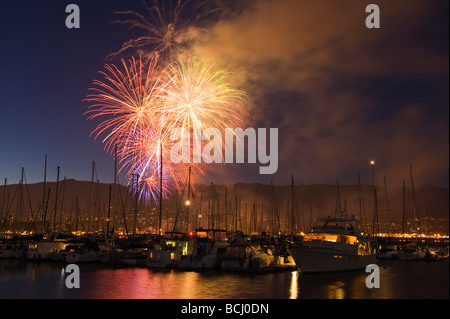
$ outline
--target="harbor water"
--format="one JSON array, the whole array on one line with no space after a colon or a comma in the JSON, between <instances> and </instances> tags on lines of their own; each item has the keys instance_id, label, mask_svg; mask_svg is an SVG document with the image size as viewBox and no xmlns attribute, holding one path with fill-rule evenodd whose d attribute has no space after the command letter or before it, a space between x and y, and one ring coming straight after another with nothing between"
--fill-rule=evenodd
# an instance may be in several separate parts
<instances>
[{"instance_id":1,"label":"harbor water","mask_svg":"<svg viewBox=\"0 0 450 319\"><path fill-rule=\"evenodd\" d=\"M377 261L380 271L380 288L366 288L366 279L369 274L363 270L338 273L318 274L302 274L296 271L254 274L238 272L161 270L155 270L142 267L117 268L100 264L80 264L80 288L67 289L65 267L64 263L42 262L36 263L17 260L0 260L0 299L175 299L179 300L232 299L393 299L449 299L449 260L433 262L392 260L386 261Z\"/></svg>"}]
</instances>

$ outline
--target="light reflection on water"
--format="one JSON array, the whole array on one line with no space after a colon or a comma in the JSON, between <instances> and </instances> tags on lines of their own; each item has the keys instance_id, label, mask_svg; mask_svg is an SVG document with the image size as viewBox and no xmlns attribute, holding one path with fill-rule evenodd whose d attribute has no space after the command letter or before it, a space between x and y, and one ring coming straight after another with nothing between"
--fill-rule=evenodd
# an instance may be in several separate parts
<instances>
[{"instance_id":1,"label":"light reflection on water","mask_svg":"<svg viewBox=\"0 0 450 319\"><path fill-rule=\"evenodd\" d=\"M293 271L292 274L292 276L290 290L290 295L289 299L297 299L298 297L298 271Z\"/></svg>"},{"instance_id":2,"label":"light reflection on water","mask_svg":"<svg viewBox=\"0 0 450 319\"><path fill-rule=\"evenodd\" d=\"M369 299L378 298L382 299L415 298L449 298L448 277L449 265L448 260L433 263L392 261L380 263L381 289L368 289L365 285L366 274L364 270L350 272L326 274L302 274L296 271L264 274L230 273L215 271L205 271L201 272L169 270L152 270L145 268L111 268L100 265L81 265L81 289L66 289L65 284L64 264L48 263L25 263L15 260L0 260L0 298L14 298L71 299L79 298L86 299L345 299Z\"/></svg>"}]
</instances>

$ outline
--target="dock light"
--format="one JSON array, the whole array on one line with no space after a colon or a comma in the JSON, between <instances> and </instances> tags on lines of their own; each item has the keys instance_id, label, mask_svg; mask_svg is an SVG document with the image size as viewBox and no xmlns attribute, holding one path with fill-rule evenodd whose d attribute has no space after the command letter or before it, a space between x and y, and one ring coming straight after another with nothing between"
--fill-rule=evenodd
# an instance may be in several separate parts
<instances>
[{"instance_id":1,"label":"dock light","mask_svg":"<svg viewBox=\"0 0 450 319\"><path fill-rule=\"evenodd\" d=\"M190 205L190 201L188 199L186 202L186 206L189 206Z\"/></svg>"},{"instance_id":2,"label":"dock light","mask_svg":"<svg viewBox=\"0 0 450 319\"><path fill-rule=\"evenodd\" d=\"M372 160L370 163L372 165L376 164L374 163L376 162Z\"/></svg>"}]
</instances>

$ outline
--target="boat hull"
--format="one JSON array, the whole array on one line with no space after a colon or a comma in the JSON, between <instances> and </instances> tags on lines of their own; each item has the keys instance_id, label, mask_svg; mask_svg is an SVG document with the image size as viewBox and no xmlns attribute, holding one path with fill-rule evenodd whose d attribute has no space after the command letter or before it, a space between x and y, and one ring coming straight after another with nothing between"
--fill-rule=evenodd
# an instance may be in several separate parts
<instances>
[{"instance_id":1,"label":"boat hull","mask_svg":"<svg viewBox=\"0 0 450 319\"><path fill-rule=\"evenodd\" d=\"M303 246L297 246L291 248L290 252L297 266L302 273L323 273L345 271L364 269L370 264L374 264L376 261L376 257L374 254L368 255L358 255L356 254L338 250L320 248Z\"/></svg>"}]
</instances>

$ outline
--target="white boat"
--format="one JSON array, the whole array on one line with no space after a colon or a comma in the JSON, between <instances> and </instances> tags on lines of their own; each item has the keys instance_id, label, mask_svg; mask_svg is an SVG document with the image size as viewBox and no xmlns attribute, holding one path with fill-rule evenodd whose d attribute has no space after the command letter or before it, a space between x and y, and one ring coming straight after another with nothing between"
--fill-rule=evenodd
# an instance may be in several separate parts
<instances>
[{"instance_id":1,"label":"white boat","mask_svg":"<svg viewBox=\"0 0 450 319\"><path fill-rule=\"evenodd\" d=\"M174 232L166 232L163 239L159 242L151 243L147 253L146 265L150 268L176 268L181 261L182 256L192 255L194 248L194 244L193 240L187 240L186 233Z\"/></svg>"},{"instance_id":2,"label":"white boat","mask_svg":"<svg viewBox=\"0 0 450 319\"><path fill-rule=\"evenodd\" d=\"M182 256L180 263L178 264L178 268L185 269L218 269L221 267L222 261L226 253L226 250L229 245L227 239L225 230L209 229L201 229L196 231L195 240L194 238L192 253Z\"/></svg>"},{"instance_id":3,"label":"white boat","mask_svg":"<svg viewBox=\"0 0 450 319\"><path fill-rule=\"evenodd\" d=\"M258 244L245 243L238 243L232 244L227 247L225 255L223 258L221 266L221 270L228 271L239 271L243 270L248 271L265 271L272 270L275 262L275 256L269 252L264 252Z\"/></svg>"},{"instance_id":4,"label":"white boat","mask_svg":"<svg viewBox=\"0 0 450 319\"><path fill-rule=\"evenodd\" d=\"M317 220L323 223L321 226L317 226L309 233L304 236L302 240L295 242L289 250L292 256L301 272L306 273L314 273L331 272L364 269L367 265L376 263L376 255L371 247L369 239L359 235L359 221L352 216L350 219L342 218L332 218L330 217Z\"/></svg>"}]
</instances>

